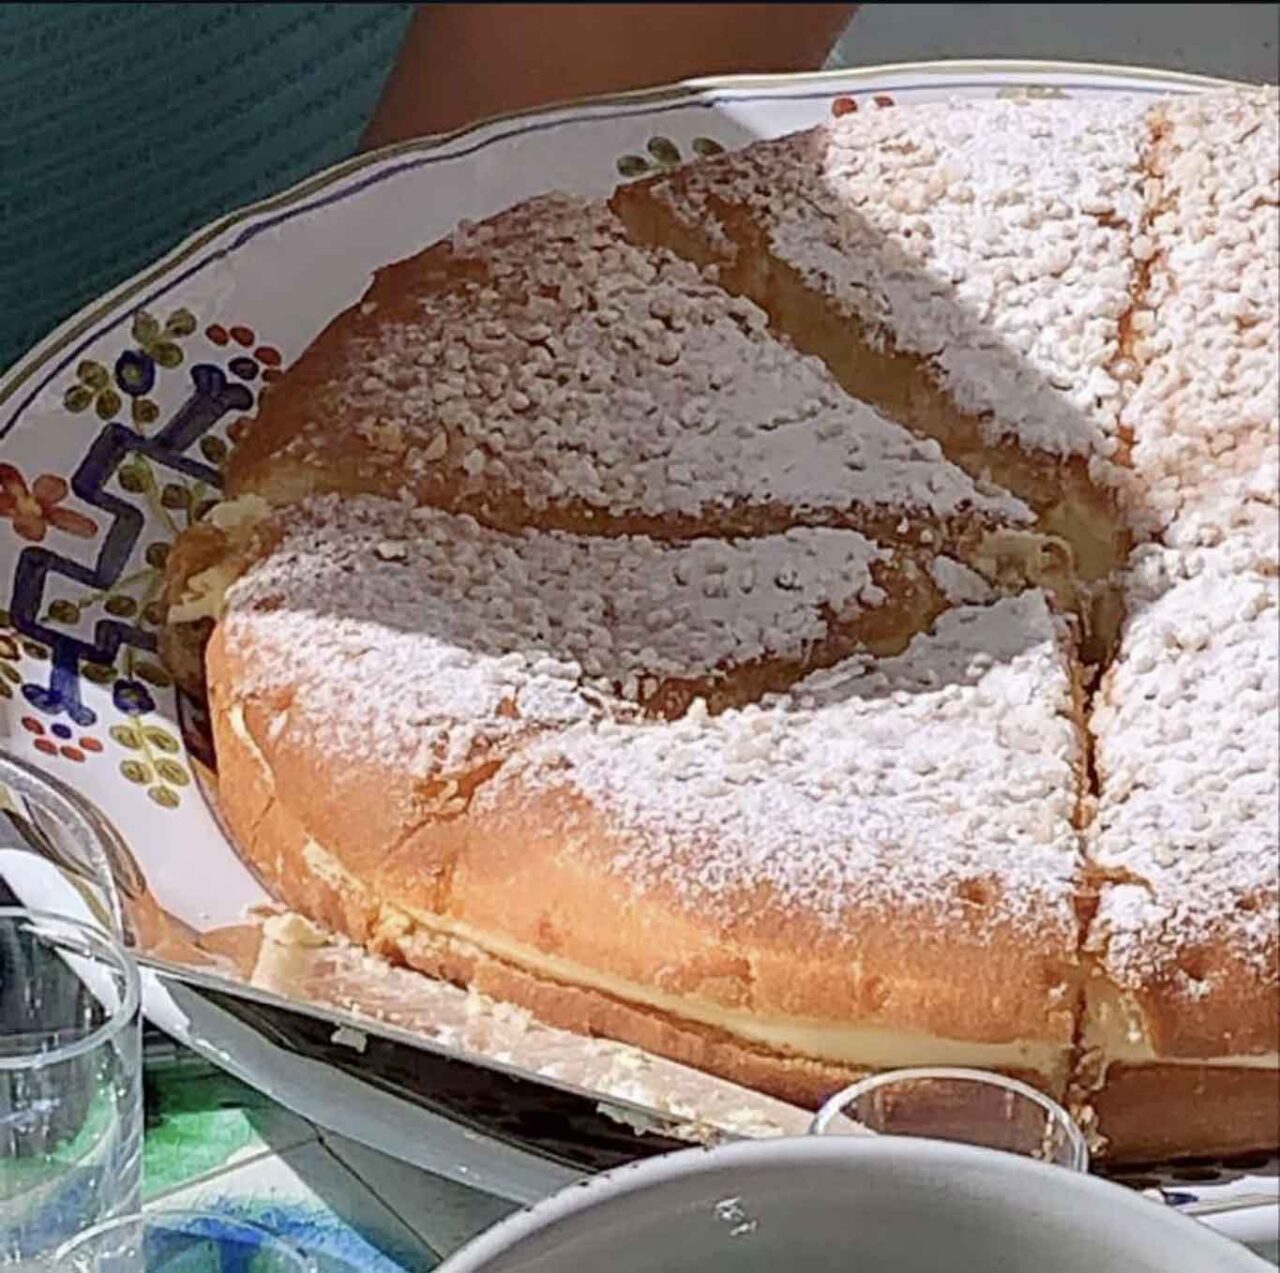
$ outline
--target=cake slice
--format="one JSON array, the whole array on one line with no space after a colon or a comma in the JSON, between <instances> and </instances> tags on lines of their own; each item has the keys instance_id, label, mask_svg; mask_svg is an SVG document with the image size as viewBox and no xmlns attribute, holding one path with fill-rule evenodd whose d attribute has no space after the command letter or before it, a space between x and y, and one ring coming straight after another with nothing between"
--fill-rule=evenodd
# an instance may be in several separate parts
<instances>
[{"instance_id":1,"label":"cake slice","mask_svg":"<svg viewBox=\"0 0 1280 1273\"><path fill-rule=\"evenodd\" d=\"M334 320L267 396L232 457L228 494L256 494L277 505L323 491L365 492L468 513L490 526L678 538L775 532L795 524L841 526L878 539L950 552L990 572L1012 564L1035 570L1038 551L1054 549L1031 535L1031 510L1009 494L976 483L924 441L844 394L821 365L770 336L763 312L704 279L697 269L659 249L635 247L603 204L549 195L460 230L422 254L379 271L363 301Z\"/></svg>"},{"instance_id":2,"label":"cake slice","mask_svg":"<svg viewBox=\"0 0 1280 1273\"><path fill-rule=\"evenodd\" d=\"M1086 943L1093 970L1088 986L1078 1097L1100 1136L1131 1160L1160 1160L1174 1154L1221 1154L1273 1143L1280 1116L1280 932L1280 618L1273 546L1240 538L1212 550L1140 549L1127 575L1128 616L1117 659L1104 677L1091 720L1099 785L1097 814L1088 834L1090 869L1100 893Z\"/></svg>"},{"instance_id":3,"label":"cake slice","mask_svg":"<svg viewBox=\"0 0 1280 1273\"><path fill-rule=\"evenodd\" d=\"M296 818L310 836L333 840L342 869L363 876L400 848L440 860L430 844L438 824L461 816L473 792L530 737L584 720L680 718L695 699L714 713L791 687L800 677L861 650L900 650L943 609L951 581L850 531L816 527L734 542L706 539L670 544L643 537L579 537L560 532L499 533L463 516L366 497L327 496L256 521L208 648L209 696L219 764L219 787L229 827L273 886L317 917L364 934L366 921L348 893L324 902L326 874L309 861L303 838L275 845L270 828L280 818Z\"/></svg>"},{"instance_id":4,"label":"cake slice","mask_svg":"<svg viewBox=\"0 0 1280 1273\"><path fill-rule=\"evenodd\" d=\"M882 543L954 557L1011 591L1040 581L1070 607L1076 597L1067 545L1036 531L1032 510L1011 494L976 481L945 458L934 440L920 438L844 393L821 364L771 336L761 310L704 279L696 268L663 250L637 247L603 204L550 195L515 207L378 273L365 299L335 319L265 397L231 454L226 503L210 520L183 533L170 552L165 593L170 618L161 644L179 683L196 693L203 682L202 647L245 536L263 512L321 493L365 493L469 514L491 527L556 529L607 536L643 534L665 540L777 533L795 525L851 529Z\"/></svg>"},{"instance_id":5,"label":"cake slice","mask_svg":"<svg viewBox=\"0 0 1280 1273\"><path fill-rule=\"evenodd\" d=\"M1083 755L1068 631L1038 591L997 602L972 570L940 558L930 570L849 530L814 528L732 542L496 532L462 516L374 499L324 497L263 521L208 648L221 809L246 858L285 903L415 967L487 990L573 1029L602 1032L794 1098L811 1100L866 1067L945 1060L1003 1068L1062 1093L1077 995L1075 895Z\"/></svg>"},{"instance_id":6,"label":"cake slice","mask_svg":"<svg viewBox=\"0 0 1280 1273\"><path fill-rule=\"evenodd\" d=\"M1063 102L956 101L856 111L820 127L619 188L611 203L634 236L716 269L720 283L758 303L799 350L820 356L848 392L941 444L946 455L973 475L994 480L1035 508L1042 527L1071 542L1084 578L1103 578L1123 557L1128 541L1119 504L1127 445L1119 420L1124 382L1133 369L1123 355L1127 320L1142 277L1135 249L1142 209L1144 154L1151 132L1140 104L1122 99Z\"/></svg>"},{"instance_id":7,"label":"cake slice","mask_svg":"<svg viewBox=\"0 0 1280 1273\"><path fill-rule=\"evenodd\" d=\"M1135 391L1123 410L1122 423L1133 439L1132 463L1144 491L1152 530L1181 545L1220 543L1247 523L1280 522L1280 221L1280 93L1274 88L1209 95L1194 94L1159 104L1152 112L1156 133L1151 162L1154 177L1144 244L1151 257L1143 306L1133 317L1133 352L1139 371Z\"/></svg>"},{"instance_id":8,"label":"cake slice","mask_svg":"<svg viewBox=\"0 0 1280 1273\"><path fill-rule=\"evenodd\" d=\"M423 971L464 981L578 1031L609 1035L795 1101L814 1103L870 1068L947 1063L1002 1069L1062 1096L1071 1052L1079 985L1075 898L1083 753L1067 635L1039 592L1001 601L953 608L897 658L853 660L805 680L789 693L714 715L695 709L676 722L595 719L541 735L478 791L456 833L457 853L445 891L426 888L414 853L397 854L380 873L381 897L404 916L390 949Z\"/></svg>"}]
</instances>

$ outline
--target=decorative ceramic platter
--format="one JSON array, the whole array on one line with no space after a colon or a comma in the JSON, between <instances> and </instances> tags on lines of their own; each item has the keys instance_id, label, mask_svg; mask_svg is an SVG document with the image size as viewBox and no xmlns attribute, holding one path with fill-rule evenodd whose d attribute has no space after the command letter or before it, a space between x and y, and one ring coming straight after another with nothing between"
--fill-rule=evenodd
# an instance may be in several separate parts
<instances>
[{"instance_id":1,"label":"decorative ceramic platter","mask_svg":"<svg viewBox=\"0 0 1280 1273\"><path fill-rule=\"evenodd\" d=\"M466 219L479 219L548 189L604 196L620 181L847 113L946 98L1188 93L1221 83L1167 72L1067 64L954 62L782 77L711 80L521 115L352 160L203 230L58 328L0 380L0 724L4 749L60 778L93 803L120 835L117 885L126 926L141 956L178 977L275 1002L333 1023L351 1020L356 972L346 968L345 998L315 976L315 966L264 974L258 941L236 960L247 909L271 901L222 833L199 777L212 758L194 705L180 704L156 653L159 590L169 544L219 496L222 468L239 418L252 413L261 387L277 377L333 316L359 298L376 266L416 253ZM460 1001L425 998L412 1013L360 1020L364 1031L616 1100L621 1048L590 1065L564 1062L565 1037L549 1031L561 1059L549 1067L459 1028L437 1030L429 1016L458 1011ZM713 1080L694 1083L684 1103L657 1099L676 1082L678 1069L656 1061L645 1082L622 1081L623 1103L687 1121L744 1095ZM788 1124L780 1110L754 1107L753 1117Z\"/></svg>"}]
</instances>

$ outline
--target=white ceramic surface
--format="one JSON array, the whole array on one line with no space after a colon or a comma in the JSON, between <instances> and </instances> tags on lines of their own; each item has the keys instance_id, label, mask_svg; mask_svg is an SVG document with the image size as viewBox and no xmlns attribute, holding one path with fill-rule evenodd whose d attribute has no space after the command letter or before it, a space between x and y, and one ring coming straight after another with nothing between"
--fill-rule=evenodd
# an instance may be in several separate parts
<instances>
[{"instance_id":1,"label":"white ceramic surface","mask_svg":"<svg viewBox=\"0 0 1280 1273\"><path fill-rule=\"evenodd\" d=\"M777 1273L856 1273L1217 1273L1260 1273L1270 1267L1240 1246L1119 1186L1005 1153L921 1139L893 1138L870 1140L840 1138L743 1143L670 1155L603 1175L508 1218L445 1262L438 1273Z\"/></svg>"}]
</instances>

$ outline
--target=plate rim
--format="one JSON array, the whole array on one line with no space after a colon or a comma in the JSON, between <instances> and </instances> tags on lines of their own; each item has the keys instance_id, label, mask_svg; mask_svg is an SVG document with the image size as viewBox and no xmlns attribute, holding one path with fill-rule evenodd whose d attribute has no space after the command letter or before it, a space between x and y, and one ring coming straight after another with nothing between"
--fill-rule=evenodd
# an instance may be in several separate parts
<instances>
[{"instance_id":1,"label":"plate rim","mask_svg":"<svg viewBox=\"0 0 1280 1273\"><path fill-rule=\"evenodd\" d=\"M847 84L878 80L892 74L927 78L965 73L996 80L1023 75L1107 75L1198 90L1257 87L1250 82L1150 66L1049 59L933 59L801 72L697 77L650 87L550 102L469 122L457 129L420 136L359 153L324 168L265 198L241 205L200 226L146 266L85 303L28 348L0 377L0 409L8 405L21 388L58 354L115 309L235 227L265 213L286 209L295 203L392 158L433 153L459 141L512 122L555 118L574 112L629 105L659 104L697 98L712 92L783 89L798 85ZM31 403L23 403L0 428L1 443Z\"/></svg>"},{"instance_id":2,"label":"plate rim","mask_svg":"<svg viewBox=\"0 0 1280 1273\"><path fill-rule=\"evenodd\" d=\"M996 86L1051 76L1110 77L1121 82L1097 85L1103 92L1124 93L1128 85L1144 84L1191 92L1250 87L1247 82L1160 68L1089 62L1009 59L956 59L894 63L789 74L701 77L655 87L549 103L478 120L450 132L426 135L351 156L257 201L233 209L195 229L164 254L76 310L21 355L13 365L0 374L0 409L11 404L21 388L96 324L117 314L132 297L169 277L201 249L217 243L237 227L250 225L258 218L285 211L321 192L339 189L343 183L397 159L435 154L475 138L477 150L502 139L504 125L542 120L563 122L612 117L611 109L690 103L721 93L730 104L737 93L777 93L784 101L788 89L829 87L832 93L869 88L891 76L914 77L921 83L966 75ZM320 1006L244 994L244 987L219 985L218 989L320 1017L330 1015ZM171 968L147 959L155 971L197 985L186 966ZM31 407L30 400L15 409L10 424L19 427ZM419 1036L399 1040L415 1047L431 1046ZM56 772L39 764L41 775L56 778ZM384 1023L377 1023L378 1033L389 1034ZM642 118L645 110L630 112Z\"/></svg>"}]
</instances>

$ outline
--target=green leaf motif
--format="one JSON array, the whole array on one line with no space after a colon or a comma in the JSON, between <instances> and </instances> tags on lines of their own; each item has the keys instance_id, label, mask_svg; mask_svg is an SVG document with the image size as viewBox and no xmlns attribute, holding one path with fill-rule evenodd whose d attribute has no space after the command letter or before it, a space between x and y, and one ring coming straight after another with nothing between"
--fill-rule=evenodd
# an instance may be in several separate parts
<instances>
[{"instance_id":1,"label":"green leaf motif","mask_svg":"<svg viewBox=\"0 0 1280 1273\"><path fill-rule=\"evenodd\" d=\"M165 330L170 334L179 338L191 335L196 330L197 322L193 314L187 308L179 308L171 313L166 320Z\"/></svg>"},{"instance_id":2,"label":"green leaf motif","mask_svg":"<svg viewBox=\"0 0 1280 1273\"><path fill-rule=\"evenodd\" d=\"M137 342L145 347L156 341L161 335L160 323L148 312L140 309L135 315L131 327L132 335Z\"/></svg>"},{"instance_id":3,"label":"green leaf motif","mask_svg":"<svg viewBox=\"0 0 1280 1273\"><path fill-rule=\"evenodd\" d=\"M107 684L113 681L116 675L115 670L112 666L96 663L86 663L82 665L81 672L84 677L95 684Z\"/></svg>"},{"instance_id":4,"label":"green leaf motif","mask_svg":"<svg viewBox=\"0 0 1280 1273\"><path fill-rule=\"evenodd\" d=\"M5 681L15 684L20 684L22 680L22 676L17 668L8 663L4 663L0 665L0 676Z\"/></svg>"},{"instance_id":5,"label":"green leaf motif","mask_svg":"<svg viewBox=\"0 0 1280 1273\"><path fill-rule=\"evenodd\" d=\"M695 154L705 158L723 154L725 149L721 143L711 138L700 136L692 140L691 147Z\"/></svg>"},{"instance_id":6,"label":"green leaf motif","mask_svg":"<svg viewBox=\"0 0 1280 1273\"><path fill-rule=\"evenodd\" d=\"M678 165L681 161L681 156L678 147L668 138L661 136L657 136L650 139L647 145L648 152L664 167Z\"/></svg>"},{"instance_id":7,"label":"green leaf motif","mask_svg":"<svg viewBox=\"0 0 1280 1273\"><path fill-rule=\"evenodd\" d=\"M621 176L628 179L637 177L649 171L650 165L643 157L633 154L627 154L620 157L616 162L616 168Z\"/></svg>"},{"instance_id":8,"label":"green leaf motif","mask_svg":"<svg viewBox=\"0 0 1280 1273\"><path fill-rule=\"evenodd\" d=\"M172 788L162 785L157 785L148 788L147 794L156 804L167 809L176 809L180 803L180 797Z\"/></svg>"},{"instance_id":9,"label":"green leaf motif","mask_svg":"<svg viewBox=\"0 0 1280 1273\"><path fill-rule=\"evenodd\" d=\"M143 746L143 739L139 730L135 726L124 724L110 726L109 735L115 742L129 750L140 750Z\"/></svg>"},{"instance_id":10,"label":"green leaf motif","mask_svg":"<svg viewBox=\"0 0 1280 1273\"><path fill-rule=\"evenodd\" d=\"M167 561L170 549L169 544L163 541L154 541L146 546L144 557L147 564L155 568L163 568Z\"/></svg>"},{"instance_id":11,"label":"green leaf motif","mask_svg":"<svg viewBox=\"0 0 1280 1273\"><path fill-rule=\"evenodd\" d=\"M138 604L134 598L125 594L117 594L108 597L103 604L106 612L114 617L120 617L124 618L131 617L137 612Z\"/></svg>"},{"instance_id":12,"label":"green leaf motif","mask_svg":"<svg viewBox=\"0 0 1280 1273\"><path fill-rule=\"evenodd\" d=\"M155 761L155 769L160 778L166 782L178 787L189 785L190 779L185 769L178 763L172 760L163 758Z\"/></svg>"},{"instance_id":13,"label":"green leaf motif","mask_svg":"<svg viewBox=\"0 0 1280 1273\"><path fill-rule=\"evenodd\" d=\"M189 505L191 498L190 492L183 486L176 483L167 483L161 493L161 500L162 506L168 509L184 509Z\"/></svg>"},{"instance_id":14,"label":"green leaf motif","mask_svg":"<svg viewBox=\"0 0 1280 1273\"><path fill-rule=\"evenodd\" d=\"M80 613L79 609L73 602L63 599L59 599L52 602L48 608L48 619L56 623L73 624L79 621Z\"/></svg>"},{"instance_id":15,"label":"green leaf motif","mask_svg":"<svg viewBox=\"0 0 1280 1273\"><path fill-rule=\"evenodd\" d=\"M119 469L117 474L121 487L126 491L132 493L140 493L146 490L148 482L148 470L142 462L134 461L124 465Z\"/></svg>"},{"instance_id":16,"label":"green leaf motif","mask_svg":"<svg viewBox=\"0 0 1280 1273\"><path fill-rule=\"evenodd\" d=\"M183 352L177 344L171 341L163 341L156 344L150 351L158 364L167 369L178 366L183 360Z\"/></svg>"},{"instance_id":17,"label":"green leaf motif","mask_svg":"<svg viewBox=\"0 0 1280 1273\"><path fill-rule=\"evenodd\" d=\"M153 778L151 767L144 762L137 760L129 759L121 762L120 771L129 782L140 785L148 784Z\"/></svg>"},{"instance_id":18,"label":"green leaf motif","mask_svg":"<svg viewBox=\"0 0 1280 1273\"><path fill-rule=\"evenodd\" d=\"M148 425L154 423L159 417L159 408L155 402L148 398L133 398L131 407L132 419L136 425Z\"/></svg>"},{"instance_id":19,"label":"green leaf motif","mask_svg":"<svg viewBox=\"0 0 1280 1273\"><path fill-rule=\"evenodd\" d=\"M228 450L226 442L217 436L207 435L200 440L199 447L204 457L212 463L219 464L226 458Z\"/></svg>"},{"instance_id":20,"label":"green leaf motif","mask_svg":"<svg viewBox=\"0 0 1280 1273\"><path fill-rule=\"evenodd\" d=\"M92 404L94 397L93 390L83 384L72 385L66 392L63 401L65 408L69 411L75 413L83 412Z\"/></svg>"},{"instance_id":21,"label":"green leaf motif","mask_svg":"<svg viewBox=\"0 0 1280 1273\"><path fill-rule=\"evenodd\" d=\"M78 380L92 390L96 391L106 388L110 382L109 372L105 366L93 360L82 360L77 367L76 375Z\"/></svg>"},{"instance_id":22,"label":"green leaf motif","mask_svg":"<svg viewBox=\"0 0 1280 1273\"><path fill-rule=\"evenodd\" d=\"M95 410L98 417L104 421L108 421L121 410L122 402L120 395L114 390L109 388L99 391L95 399Z\"/></svg>"},{"instance_id":23,"label":"green leaf motif","mask_svg":"<svg viewBox=\"0 0 1280 1273\"><path fill-rule=\"evenodd\" d=\"M179 751L179 743L173 735L159 726L146 726L143 731L144 737L151 745L164 752L172 754Z\"/></svg>"}]
</instances>

